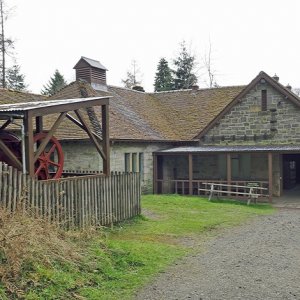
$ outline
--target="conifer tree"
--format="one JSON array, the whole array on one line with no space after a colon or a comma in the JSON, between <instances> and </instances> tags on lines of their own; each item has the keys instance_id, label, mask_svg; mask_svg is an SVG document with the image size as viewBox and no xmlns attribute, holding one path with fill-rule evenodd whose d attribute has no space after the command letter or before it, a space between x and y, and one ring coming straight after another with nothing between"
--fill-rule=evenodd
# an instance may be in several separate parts
<instances>
[{"instance_id":1,"label":"conifer tree","mask_svg":"<svg viewBox=\"0 0 300 300\"><path fill-rule=\"evenodd\" d=\"M157 67L157 71L155 77L154 90L157 91L165 91L172 90L173 86L173 81L172 72L170 68L169 67L168 62L165 58L161 58L159 62Z\"/></svg>"},{"instance_id":2,"label":"conifer tree","mask_svg":"<svg viewBox=\"0 0 300 300\"><path fill-rule=\"evenodd\" d=\"M180 51L178 56L173 62L176 68L174 72L173 70L174 76L174 88L177 89L187 89L191 87L193 85L197 83L197 77L194 72L196 61L196 60L195 56L191 55L188 51L186 47L185 41L183 41L180 45Z\"/></svg>"},{"instance_id":3,"label":"conifer tree","mask_svg":"<svg viewBox=\"0 0 300 300\"><path fill-rule=\"evenodd\" d=\"M19 91L23 91L26 90L27 86L25 83L25 77L24 75L20 73L20 66L16 64L15 63L12 67L7 70L7 88Z\"/></svg>"},{"instance_id":4,"label":"conifer tree","mask_svg":"<svg viewBox=\"0 0 300 300\"><path fill-rule=\"evenodd\" d=\"M45 95L49 95L49 96L53 95L67 85L67 83L65 80L63 75L57 70L55 70L53 77L50 78L49 82L45 85L44 85L42 90L41 91L42 94Z\"/></svg>"}]
</instances>

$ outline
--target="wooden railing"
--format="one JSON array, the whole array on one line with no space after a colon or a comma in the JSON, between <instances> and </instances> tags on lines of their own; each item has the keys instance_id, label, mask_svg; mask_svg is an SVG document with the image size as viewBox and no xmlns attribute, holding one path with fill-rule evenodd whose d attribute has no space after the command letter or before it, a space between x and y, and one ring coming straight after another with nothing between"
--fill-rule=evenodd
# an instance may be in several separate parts
<instances>
[{"instance_id":1,"label":"wooden railing","mask_svg":"<svg viewBox=\"0 0 300 300\"><path fill-rule=\"evenodd\" d=\"M22 209L35 215L44 217L53 222L56 222L66 227L83 227L91 225L106 225L124 220L132 217L140 213L140 178L139 173L115 173L110 176L98 175L94 175L64 178L58 180L38 181L5 164L0 162L0 204L12 212L22 205Z\"/></svg>"},{"instance_id":2,"label":"wooden railing","mask_svg":"<svg viewBox=\"0 0 300 300\"><path fill-rule=\"evenodd\" d=\"M190 194L190 181L187 179L179 180L175 180L169 179L171 180L157 180L156 183L158 193L169 194L173 194L173 193L182 195L186 195ZM209 195L209 192L198 190L201 189L209 189L210 185L208 183L225 184L229 183L226 180L213 180L210 179L206 180L192 180L192 184L191 186L193 195ZM234 186L246 186L250 184L257 184L257 186L263 188L267 188L265 193L267 197L268 193L268 188L269 183L265 179L264 181L260 180L231 180L230 184ZM233 187L232 186L231 191L234 192L245 192L240 189L241 188ZM229 197L238 197L243 198L242 195L233 194Z\"/></svg>"}]
</instances>

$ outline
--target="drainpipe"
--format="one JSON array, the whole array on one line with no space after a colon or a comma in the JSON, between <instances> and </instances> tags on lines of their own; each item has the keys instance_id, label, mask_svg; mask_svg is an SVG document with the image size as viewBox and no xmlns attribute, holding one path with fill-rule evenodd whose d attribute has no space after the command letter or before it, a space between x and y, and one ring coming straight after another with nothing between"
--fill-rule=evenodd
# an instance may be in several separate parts
<instances>
[{"instance_id":1,"label":"drainpipe","mask_svg":"<svg viewBox=\"0 0 300 300\"><path fill-rule=\"evenodd\" d=\"M24 125L22 124L18 124L14 122L14 119L12 119L12 124L13 124L21 128L21 137L22 153L22 170L23 174L26 174L26 170L25 157L25 134Z\"/></svg>"}]
</instances>

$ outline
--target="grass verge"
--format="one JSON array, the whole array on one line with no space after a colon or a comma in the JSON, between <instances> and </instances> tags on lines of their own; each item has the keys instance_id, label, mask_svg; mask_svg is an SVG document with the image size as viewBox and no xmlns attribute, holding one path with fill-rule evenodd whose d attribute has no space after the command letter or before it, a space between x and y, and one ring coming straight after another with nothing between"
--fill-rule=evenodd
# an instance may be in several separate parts
<instances>
[{"instance_id":1,"label":"grass verge","mask_svg":"<svg viewBox=\"0 0 300 300\"><path fill-rule=\"evenodd\" d=\"M209 202L205 199L197 197L187 197L172 195L149 195L143 196L142 205L146 216L139 216L110 228L103 229L96 232L74 232L64 233L58 228L46 225L40 220L15 218L9 229L4 224L3 214L0 213L0 242L1 272L0 299L127 299L131 299L134 292L151 279L154 275L163 270L176 259L193 250L181 242L182 238L196 238L213 234L219 229L236 225L258 215L269 214L275 211L268 205L252 205L248 206L235 202ZM16 263L12 260L22 254L22 258ZM13 255L9 254L11 249L16 249ZM30 229L31 234L26 233Z\"/></svg>"}]
</instances>

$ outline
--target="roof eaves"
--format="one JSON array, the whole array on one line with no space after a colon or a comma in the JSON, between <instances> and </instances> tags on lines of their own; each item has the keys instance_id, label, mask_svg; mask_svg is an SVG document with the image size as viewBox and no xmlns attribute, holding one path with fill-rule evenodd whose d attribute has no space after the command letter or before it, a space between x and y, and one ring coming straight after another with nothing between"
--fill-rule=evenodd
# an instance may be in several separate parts
<instances>
[{"instance_id":1,"label":"roof eaves","mask_svg":"<svg viewBox=\"0 0 300 300\"><path fill-rule=\"evenodd\" d=\"M128 143L140 142L144 143L149 142L154 143L152 142L163 143L186 143L193 144L199 141L191 140L178 140L160 139L125 139L111 138L109 139L113 142L130 142Z\"/></svg>"}]
</instances>

